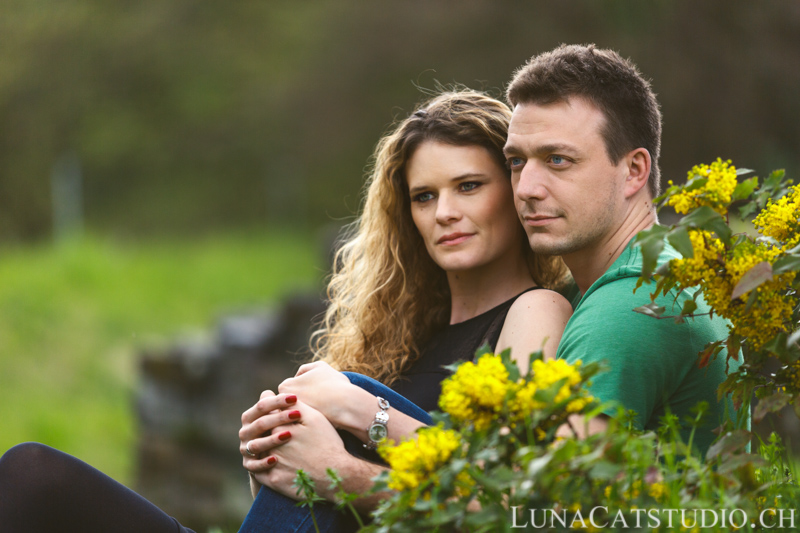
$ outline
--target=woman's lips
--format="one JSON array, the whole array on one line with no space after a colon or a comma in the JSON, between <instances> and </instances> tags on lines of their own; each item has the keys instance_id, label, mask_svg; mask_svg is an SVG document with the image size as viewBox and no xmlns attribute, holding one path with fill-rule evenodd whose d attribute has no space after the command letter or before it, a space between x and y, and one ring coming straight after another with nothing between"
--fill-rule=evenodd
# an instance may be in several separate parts
<instances>
[{"instance_id":1,"label":"woman's lips","mask_svg":"<svg viewBox=\"0 0 800 533\"><path fill-rule=\"evenodd\" d=\"M465 241L474 235L473 233L451 233L441 237L437 240L437 244L440 245L451 246L459 244Z\"/></svg>"}]
</instances>

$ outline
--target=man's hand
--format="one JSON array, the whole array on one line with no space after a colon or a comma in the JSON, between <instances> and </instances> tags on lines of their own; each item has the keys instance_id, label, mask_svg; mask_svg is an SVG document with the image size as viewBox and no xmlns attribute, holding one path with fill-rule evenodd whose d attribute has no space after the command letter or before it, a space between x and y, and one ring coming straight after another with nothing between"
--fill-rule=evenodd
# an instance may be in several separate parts
<instances>
[{"instance_id":1,"label":"man's hand","mask_svg":"<svg viewBox=\"0 0 800 533\"><path fill-rule=\"evenodd\" d=\"M380 467L354 457L345 450L343 442L334 428L323 414L299 400L294 406L302 415L299 422L290 427L291 437L282 445L271 450L271 454L276 460L270 467L254 473L258 482L294 499L298 499L293 483L298 469L304 470L315 483L318 495L333 501L335 490L329 489L330 481L325 470L329 468L336 470L344 480L344 488L349 492L364 493L372 486L371 478L380 471Z\"/></svg>"}]
</instances>

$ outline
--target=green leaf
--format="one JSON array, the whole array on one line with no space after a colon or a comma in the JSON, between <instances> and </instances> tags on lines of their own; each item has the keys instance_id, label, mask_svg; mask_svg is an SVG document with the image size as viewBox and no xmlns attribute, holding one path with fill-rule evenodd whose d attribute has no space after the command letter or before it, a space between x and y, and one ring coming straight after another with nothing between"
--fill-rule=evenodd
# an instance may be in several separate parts
<instances>
[{"instance_id":1,"label":"green leaf","mask_svg":"<svg viewBox=\"0 0 800 533\"><path fill-rule=\"evenodd\" d=\"M686 192L690 192L705 187L708 181L707 177L695 174L691 179L687 181L686 185L682 189Z\"/></svg>"},{"instance_id":2,"label":"green leaf","mask_svg":"<svg viewBox=\"0 0 800 533\"><path fill-rule=\"evenodd\" d=\"M686 227L678 227L671 231L667 235L667 239L672 246L685 258L690 258L694 257L693 247Z\"/></svg>"},{"instance_id":3,"label":"green leaf","mask_svg":"<svg viewBox=\"0 0 800 533\"><path fill-rule=\"evenodd\" d=\"M509 374L509 379L515 383L520 377L520 370L518 366L515 361L511 357L511 349L507 348L500 353L501 360Z\"/></svg>"},{"instance_id":4,"label":"green leaf","mask_svg":"<svg viewBox=\"0 0 800 533\"><path fill-rule=\"evenodd\" d=\"M800 255L785 255L777 260L772 267L774 276L787 272L800 270Z\"/></svg>"},{"instance_id":5,"label":"green leaf","mask_svg":"<svg viewBox=\"0 0 800 533\"><path fill-rule=\"evenodd\" d=\"M703 368L707 366L712 357L717 355L721 351L722 347L722 341L715 341L717 342L709 343L699 354L698 368Z\"/></svg>"},{"instance_id":6,"label":"green leaf","mask_svg":"<svg viewBox=\"0 0 800 533\"><path fill-rule=\"evenodd\" d=\"M689 299L684 302L681 312L681 315L691 315L698 307L694 299Z\"/></svg>"},{"instance_id":7,"label":"green leaf","mask_svg":"<svg viewBox=\"0 0 800 533\"><path fill-rule=\"evenodd\" d=\"M766 398L759 399L758 404L755 408L752 419L754 423L760 423L766 415L771 412L777 412L789 403L792 398L791 396L782 392L778 392Z\"/></svg>"},{"instance_id":8,"label":"green leaf","mask_svg":"<svg viewBox=\"0 0 800 533\"><path fill-rule=\"evenodd\" d=\"M750 443L751 435L747 430L735 430L728 433L715 442L709 449L706 456L707 460L713 459L718 456L725 456L743 448Z\"/></svg>"},{"instance_id":9,"label":"green leaf","mask_svg":"<svg viewBox=\"0 0 800 533\"><path fill-rule=\"evenodd\" d=\"M754 172L755 171L750 169L744 168L738 168L736 171L736 177L747 174Z\"/></svg>"},{"instance_id":10,"label":"green leaf","mask_svg":"<svg viewBox=\"0 0 800 533\"><path fill-rule=\"evenodd\" d=\"M743 200L750 196L758 186L758 177L753 177L737 184L737 185L732 194L732 201ZM739 169L743 171L748 169ZM739 171L737 171L737 175L739 175ZM748 170L747 172L753 172Z\"/></svg>"},{"instance_id":11,"label":"green leaf","mask_svg":"<svg viewBox=\"0 0 800 533\"><path fill-rule=\"evenodd\" d=\"M787 348L791 346L800 342L800 329L796 329L787 339Z\"/></svg>"},{"instance_id":12,"label":"green leaf","mask_svg":"<svg viewBox=\"0 0 800 533\"><path fill-rule=\"evenodd\" d=\"M732 358L735 360L739 360L739 354L741 342L741 336L733 334L729 336L726 342L726 345L728 358Z\"/></svg>"},{"instance_id":13,"label":"green leaf","mask_svg":"<svg viewBox=\"0 0 800 533\"><path fill-rule=\"evenodd\" d=\"M682 218L678 224L680 226L687 226L714 232L727 246L730 242L732 232L724 218L718 213L708 206L701 206Z\"/></svg>"},{"instance_id":14,"label":"green leaf","mask_svg":"<svg viewBox=\"0 0 800 533\"><path fill-rule=\"evenodd\" d=\"M659 255L663 249L665 236L670 229L660 225L655 225L649 229L639 232L635 239L635 244L639 246L641 250L643 259L642 272L642 277L649 278L657 265Z\"/></svg>"},{"instance_id":15,"label":"green leaf","mask_svg":"<svg viewBox=\"0 0 800 533\"><path fill-rule=\"evenodd\" d=\"M654 303L650 303L633 309L635 312L654 317L659 318L665 311L665 307L658 305Z\"/></svg>"},{"instance_id":16,"label":"green leaf","mask_svg":"<svg viewBox=\"0 0 800 533\"><path fill-rule=\"evenodd\" d=\"M474 360L476 360L482 356L483 355L488 354L492 354L493 350L492 349L488 343L485 343L477 349Z\"/></svg>"},{"instance_id":17,"label":"green leaf","mask_svg":"<svg viewBox=\"0 0 800 533\"><path fill-rule=\"evenodd\" d=\"M735 286L731 295L731 300L735 300L744 294L756 288L765 282L771 280L773 276L773 269L769 262L763 261L754 266L743 275L739 282Z\"/></svg>"},{"instance_id":18,"label":"green leaf","mask_svg":"<svg viewBox=\"0 0 800 533\"><path fill-rule=\"evenodd\" d=\"M771 172L769 176L764 182L763 189L773 189L779 186L783 180L785 176L785 169L778 169Z\"/></svg>"},{"instance_id":19,"label":"green leaf","mask_svg":"<svg viewBox=\"0 0 800 533\"><path fill-rule=\"evenodd\" d=\"M775 354L776 355L781 356L786 354L788 346L787 340L787 336L785 332L780 332L773 337L770 341L763 345L762 350L764 350Z\"/></svg>"},{"instance_id":20,"label":"green leaf","mask_svg":"<svg viewBox=\"0 0 800 533\"><path fill-rule=\"evenodd\" d=\"M751 291L746 304L744 311L746 313L750 312L750 311L752 307L755 303L757 299L758 295L758 291Z\"/></svg>"}]
</instances>

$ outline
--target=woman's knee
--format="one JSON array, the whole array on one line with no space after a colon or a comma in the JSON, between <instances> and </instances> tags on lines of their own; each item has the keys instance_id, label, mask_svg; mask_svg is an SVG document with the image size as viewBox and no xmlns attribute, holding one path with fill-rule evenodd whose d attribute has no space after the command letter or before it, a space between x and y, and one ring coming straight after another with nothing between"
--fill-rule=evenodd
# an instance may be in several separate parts
<instances>
[{"instance_id":1,"label":"woman's knee","mask_svg":"<svg viewBox=\"0 0 800 533\"><path fill-rule=\"evenodd\" d=\"M8 483L17 490L34 490L38 487L43 488L53 481L53 474L57 469L60 452L48 446L34 442L26 442L15 446L6 451L0 459L0 484Z\"/></svg>"},{"instance_id":2,"label":"woman's knee","mask_svg":"<svg viewBox=\"0 0 800 533\"><path fill-rule=\"evenodd\" d=\"M41 460L45 456L51 452L52 448L36 442L27 442L16 445L5 452L0 459L0 469L4 468L19 467L35 467Z\"/></svg>"}]
</instances>

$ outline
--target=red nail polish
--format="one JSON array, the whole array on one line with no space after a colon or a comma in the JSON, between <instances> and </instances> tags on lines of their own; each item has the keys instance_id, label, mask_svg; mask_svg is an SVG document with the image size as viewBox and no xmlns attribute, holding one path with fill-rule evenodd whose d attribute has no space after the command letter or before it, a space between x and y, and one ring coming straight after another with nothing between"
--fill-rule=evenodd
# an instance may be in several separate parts
<instances>
[{"instance_id":1,"label":"red nail polish","mask_svg":"<svg viewBox=\"0 0 800 533\"><path fill-rule=\"evenodd\" d=\"M288 431L286 431L278 435L278 439L281 441L285 441L289 439L291 437L291 433Z\"/></svg>"},{"instance_id":2,"label":"red nail polish","mask_svg":"<svg viewBox=\"0 0 800 533\"><path fill-rule=\"evenodd\" d=\"M267 464L270 465L274 465L277 461L278 460L274 457L272 456L267 459Z\"/></svg>"},{"instance_id":3,"label":"red nail polish","mask_svg":"<svg viewBox=\"0 0 800 533\"><path fill-rule=\"evenodd\" d=\"M296 420L300 418L302 416L301 415L300 411L295 410L288 413L288 418L291 420Z\"/></svg>"},{"instance_id":4,"label":"red nail polish","mask_svg":"<svg viewBox=\"0 0 800 533\"><path fill-rule=\"evenodd\" d=\"M295 395L290 395L286 397L285 400L287 404L293 404L297 402L297 396Z\"/></svg>"}]
</instances>

